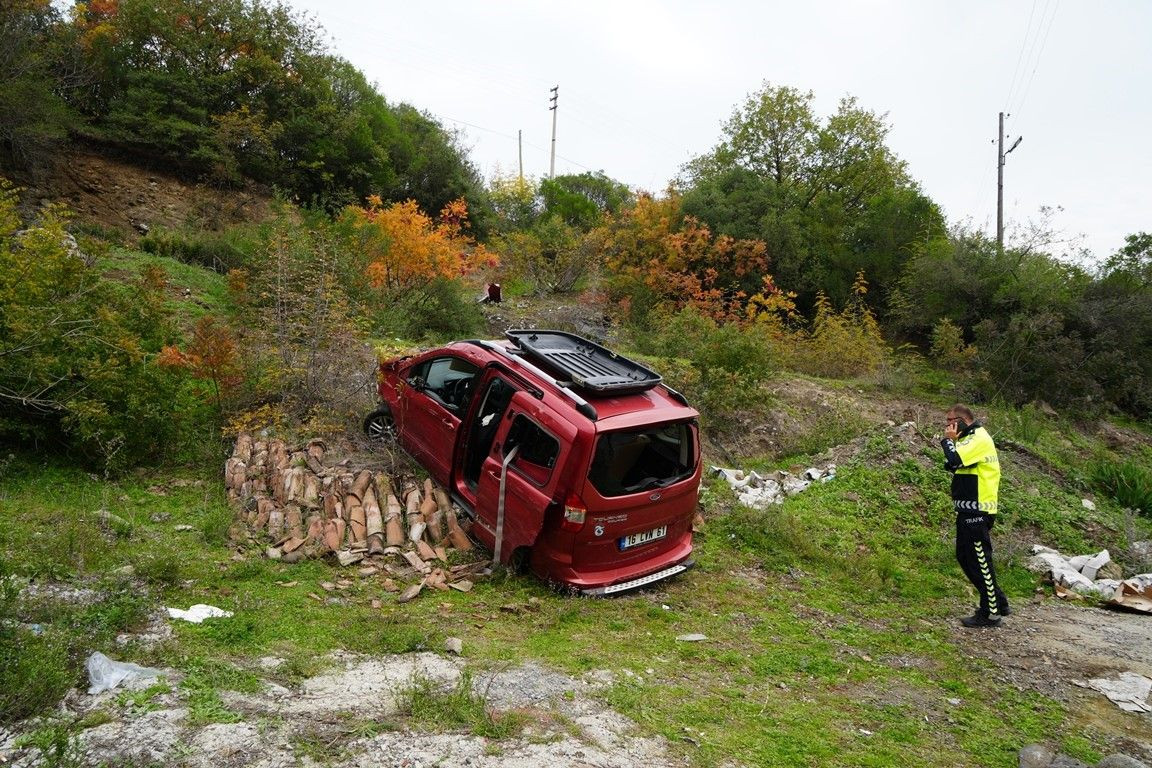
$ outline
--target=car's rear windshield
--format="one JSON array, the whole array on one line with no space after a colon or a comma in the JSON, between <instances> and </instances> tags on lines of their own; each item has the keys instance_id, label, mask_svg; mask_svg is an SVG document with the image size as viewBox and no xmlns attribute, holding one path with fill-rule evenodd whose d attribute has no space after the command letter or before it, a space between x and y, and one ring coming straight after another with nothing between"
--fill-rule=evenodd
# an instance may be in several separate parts
<instances>
[{"instance_id":1,"label":"car's rear windshield","mask_svg":"<svg viewBox=\"0 0 1152 768\"><path fill-rule=\"evenodd\" d=\"M590 482L600 494L607 497L618 496L666 486L692 475L695 469L694 462L693 434L689 423L677 423L632 430L603 433L599 438L589 474Z\"/></svg>"}]
</instances>

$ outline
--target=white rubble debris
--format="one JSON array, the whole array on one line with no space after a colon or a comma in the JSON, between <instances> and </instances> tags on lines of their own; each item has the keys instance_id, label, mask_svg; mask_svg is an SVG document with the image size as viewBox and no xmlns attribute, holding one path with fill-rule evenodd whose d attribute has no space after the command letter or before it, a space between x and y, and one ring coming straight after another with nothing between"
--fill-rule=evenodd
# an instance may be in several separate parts
<instances>
[{"instance_id":1,"label":"white rubble debris","mask_svg":"<svg viewBox=\"0 0 1152 768\"><path fill-rule=\"evenodd\" d=\"M1102 678L1091 679L1087 681L1086 686L1105 694L1111 701L1124 711L1140 713L1145 712L1152 712L1152 707L1147 702L1149 694L1152 690L1152 680L1142 675L1126 671L1120 672L1117 680Z\"/></svg>"},{"instance_id":2,"label":"white rubble debris","mask_svg":"<svg viewBox=\"0 0 1152 768\"><path fill-rule=\"evenodd\" d=\"M738 500L742 505L756 509L763 509L772 504L781 504L786 497L802 492L814 482L827 482L835 478L836 464L830 464L823 469L812 467L804 470L798 477L786 471L779 470L766 477L753 470L749 471L711 466L711 472L715 475L722 477L736 493Z\"/></svg>"},{"instance_id":3,"label":"white rubble debris","mask_svg":"<svg viewBox=\"0 0 1152 768\"><path fill-rule=\"evenodd\" d=\"M1066 557L1054 549L1035 544L1032 548L1033 557L1027 562L1026 567L1033 572L1048 574L1055 586L1081 595L1097 597L1109 604L1152 613L1152 573L1135 575L1127 579L1097 578L1098 574L1111 562L1110 552L1106 549L1094 554Z\"/></svg>"}]
</instances>

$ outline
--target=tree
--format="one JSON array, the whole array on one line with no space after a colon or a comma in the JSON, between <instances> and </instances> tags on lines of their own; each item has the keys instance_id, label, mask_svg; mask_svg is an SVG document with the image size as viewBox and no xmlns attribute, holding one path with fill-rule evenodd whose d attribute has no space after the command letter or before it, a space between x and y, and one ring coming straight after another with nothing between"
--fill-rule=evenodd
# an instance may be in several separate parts
<instances>
[{"instance_id":1,"label":"tree","mask_svg":"<svg viewBox=\"0 0 1152 768\"><path fill-rule=\"evenodd\" d=\"M562 175L543 180L540 185L540 196L542 200L544 215L558 217L567 225L586 231L597 225L605 214L614 215L633 199L631 191L627 186L608 177L602 172L587 172L577 175Z\"/></svg>"},{"instance_id":2,"label":"tree","mask_svg":"<svg viewBox=\"0 0 1152 768\"><path fill-rule=\"evenodd\" d=\"M689 162L683 169L684 209L723 235L764 241L781 282L800 290L806 301L812 300L818 290L843 301L849 298L855 273L860 269L899 261L907 252L909 241L869 243L869 217L904 219L893 230L915 238L943 222L935 220L930 202L897 201L899 191L913 190L904 165L885 145L889 128L882 116L861 107L853 97L842 98L835 113L822 122L812 110L813 93L767 83L738 106L724 126L722 139L713 150ZM888 267L882 280L874 280L882 296L891 286L886 283L897 271ZM894 252L878 253L879 247L895 248Z\"/></svg>"},{"instance_id":3,"label":"tree","mask_svg":"<svg viewBox=\"0 0 1152 768\"><path fill-rule=\"evenodd\" d=\"M193 176L231 185L247 178L282 188L300 202L335 212L375 194L392 203L413 199L426 210L438 210L461 196L471 203L474 218L486 215L486 205L479 177L453 133L409 105L390 105L353 65L327 51L321 29L280 0L104 0L76 6L76 27L96 81L74 100L87 117L89 136Z\"/></svg>"},{"instance_id":4,"label":"tree","mask_svg":"<svg viewBox=\"0 0 1152 768\"><path fill-rule=\"evenodd\" d=\"M1152 234L1142 232L1127 236L1125 245L1105 262L1094 281L1086 290L1080 319L1090 340L1088 346L1092 353L1086 367L1100 384L1108 400L1131 414L1147 419L1152 413Z\"/></svg>"},{"instance_id":5,"label":"tree","mask_svg":"<svg viewBox=\"0 0 1152 768\"><path fill-rule=\"evenodd\" d=\"M463 200L453 201L441 210L436 221L422 211L414 200L384 206L380 198L372 198L367 207L349 207L341 218L349 246L359 254L364 274L374 288L384 296L395 298L407 292L422 289L438 278L452 279L466 274L489 262L490 255L467 235L467 207Z\"/></svg>"},{"instance_id":6,"label":"tree","mask_svg":"<svg viewBox=\"0 0 1152 768\"><path fill-rule=\"evenodd\" d=\"M540 216L539 185L532 177L522 177L518 175L505 175L495 174L488 184L488 195L493 211L493 228L496 233L503 234L519 231L527 231L534 225Z\"/></svg>"},{"instance_id":7,"label":"tree","mask_svg":"<svg viewBox=\"0 0 1152 768\"><path fill-rule=\"evenodd\" d=\"M76 67L71 40L51 0L9 0L0 5L0 165L33 170L52 161L53 151L66 137L68 130L76 124L78 117L68 106L64 96L84 81Z\"/></svg>"},{"instance_id":8,"label":"tree","mask_svg":"<svg viewBox=\"0 0 1152 768\"><path fill-rule=\"evenodd\" d=\"M757 240L739 240L726 235L716 235L705 225L692 217L683 217L677 194L671 193L662 200L643 194L634 206L608 222L597 232L616 295L631 296L633 319L642 321L656 308L675 310L692 307L702 315L720 321L741 322L748 317L750 300L757 294L762 304L765 296L780 292L768 270L769 262L764 242Z\"/></svg>"}]
</instances>

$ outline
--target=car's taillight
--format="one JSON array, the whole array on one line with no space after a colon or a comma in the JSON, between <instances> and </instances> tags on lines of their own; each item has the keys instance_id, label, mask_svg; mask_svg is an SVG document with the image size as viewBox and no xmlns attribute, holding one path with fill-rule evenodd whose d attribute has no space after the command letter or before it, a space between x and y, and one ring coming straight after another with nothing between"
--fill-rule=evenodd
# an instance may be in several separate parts
<instances>
[{"instance_id":1,"label":"car's taillight","mask_svg":"<svg viewBox=\"0 0 1152 768\"><path fill-rule=\"evenodd\" d=\"M564 506L564 511L563 520L561 524L561 529L566 531L577 532L583 528L585 522L586 512L586 506L580 497L574 494L570 494Z\"/></svg>"}]
</instances>

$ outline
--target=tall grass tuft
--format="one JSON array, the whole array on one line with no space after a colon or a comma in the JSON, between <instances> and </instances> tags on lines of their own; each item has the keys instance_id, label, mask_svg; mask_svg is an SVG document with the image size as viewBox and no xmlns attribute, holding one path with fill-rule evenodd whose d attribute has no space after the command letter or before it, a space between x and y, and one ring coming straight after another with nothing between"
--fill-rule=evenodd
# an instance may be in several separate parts
<instances>
[{"instance_id":1,"label":"tall grass tuft","mask_svg":"<svg viewBox=\"0 0 1152 768\"><path fill-rule=\"evenodd\" d=\"M1136 510L1145 517L1152 517L1152 471L1145 467L1130 460L1117 463L1109 460L1100 460L1092 467L1091 478L1094 485L1124 507Z\"/></svg>"},{"instance_id":2,"label":"tall grass tuft","mask_svg":"<svg viewBox=\"0 0 1152 768\"><path fill-rule=\"evenodd\" d=\"M1033 403L1028 403L1021 408L1015 409L1008 407L1005 428L1008 437L1017 442L1027 444L1035 444L1046 429L1044 413Z\"/></svg>"},{"instance_id":3,"label":"tall grass tuft","mask_svg":"<svg viewBox=\"0 0 1152 768\"><path fill-rule=\"evenodd\" d=\"M488 709L486 701L482 695L473 690L473 682L471 674L465 670L454 687L445 690L438 687L434 681L420 675L414 676L411 685L398 696L400 712L415 722L439 730L448 730L462 727L477 735L495 739L516 735L527 722L515 712L497 716Z\"/></svg>"}]
</instances>

